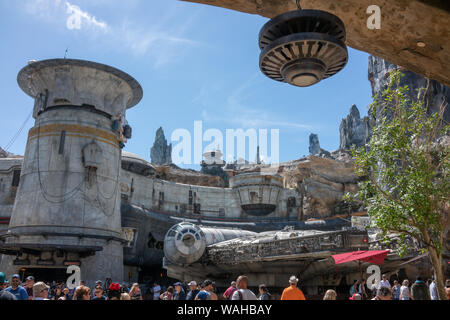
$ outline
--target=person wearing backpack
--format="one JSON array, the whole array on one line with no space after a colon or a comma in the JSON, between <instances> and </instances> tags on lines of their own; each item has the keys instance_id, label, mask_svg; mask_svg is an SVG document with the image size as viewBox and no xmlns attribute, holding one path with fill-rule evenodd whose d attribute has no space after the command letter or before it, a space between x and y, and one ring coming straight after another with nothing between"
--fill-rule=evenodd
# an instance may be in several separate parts
<instances>
[{"instance_id":1,"label":"person wearing backpack","mask_svg":"<svg viewBox=\"0 0 450 320\"><path fill-rule=\"evenodd\" d=\"M269 293L267 288L265 284L261 284L260 286L259 284L259 294L260 292L258 299L261 300L271 300L271 294Z\"/></svg>"},{"instance_id":2,"label":"person wearing backpack","mask_svg":"<svg viewBox=\"0 0 450 320\"><path fill-rule=\"evenodd\" d=\"M236 282L236 283L238 290L235 291L232 296L232 300L258 300L255 294L247 288L248 282L248 277L244 275L240 275L242 276L239 276Z\"/></svg>"}]
</instances>

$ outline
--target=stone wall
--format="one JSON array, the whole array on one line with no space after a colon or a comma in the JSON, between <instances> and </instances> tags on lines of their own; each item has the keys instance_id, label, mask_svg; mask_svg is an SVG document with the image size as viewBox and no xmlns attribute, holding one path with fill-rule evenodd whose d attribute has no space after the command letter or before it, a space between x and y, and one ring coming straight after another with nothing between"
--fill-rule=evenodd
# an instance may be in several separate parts
<instances>
[{"instance_id":1,"label":"stone wall","mask_svg":"<svg viewBox=\"0 0 450 320\"><path fill-rule=\"evenodd\" d=\"M242 203L241 198L237 191L231 188L213 187L185 184L149 177L144 177L128 171L123 170L121 174L121 185L122 199L127 198L129 203L144 208L177 213L193 213L195 204L199 205L202 218L203 217L244 218L245 219L249 218L241 208ZM276 201L277 209L267 217L286 217L288 198L295 197L297 205L301 202L299 194L294 190L286 188L270 196L271 201ZM270 193L269 187L265 186L261 192L268 198ZM292 217L297 218L297 210L290 210L289 213Z\"/></svg>"}]
</instances>

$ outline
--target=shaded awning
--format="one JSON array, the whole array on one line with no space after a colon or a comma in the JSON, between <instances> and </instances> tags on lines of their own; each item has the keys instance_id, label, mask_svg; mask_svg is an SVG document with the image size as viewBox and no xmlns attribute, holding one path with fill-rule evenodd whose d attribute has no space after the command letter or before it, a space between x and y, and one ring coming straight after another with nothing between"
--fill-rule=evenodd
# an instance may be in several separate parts
<instances>
[{"instance_id":1,"label":"shaded awning","mask_svg":"<svg viewBox=\"0 0 450 320\"><path fill-rule=\"evenodd\" d=\"M383 264L385 258L390 251L391 250L374 250L366 251L362 250L360 251L356 251L334 255L332 256L336 264L340 264L344 263L358 260L360 261L367 262L375 264Z\"/></svg>"}]
</instances>

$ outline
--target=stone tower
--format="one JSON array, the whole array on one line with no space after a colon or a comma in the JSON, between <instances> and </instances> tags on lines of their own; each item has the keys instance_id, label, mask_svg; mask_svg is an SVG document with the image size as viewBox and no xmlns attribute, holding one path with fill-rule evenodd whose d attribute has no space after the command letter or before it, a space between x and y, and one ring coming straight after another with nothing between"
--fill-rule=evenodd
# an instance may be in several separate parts
<instances>
[{"instance_id":1,"label":"stone tower","mask_svg":"<svg viewBox=\"0 0 450 320\"><path fill-rule=\"evenodd\" d=\"M133 107L141 100L143 92L138 82L127 74L113 67L88 61L68 59L52 59L30 63L18 73L18 82L21 89L35 100L33 114L35 121L34 127L30 129L21 174L21 181L17 194L7 234L0 246L1 251L12 256L2 260L1 270L9 274L18 273L19 268L52 268L56 274L71 264L80 264L82 280L92 286L96 280L110 278L114 281L123 281L123 245L125 241L121 231L119 171L121 167L121 147L126 140L124 136L124 118L126 109Z\"/></svg>"}]
</instances>

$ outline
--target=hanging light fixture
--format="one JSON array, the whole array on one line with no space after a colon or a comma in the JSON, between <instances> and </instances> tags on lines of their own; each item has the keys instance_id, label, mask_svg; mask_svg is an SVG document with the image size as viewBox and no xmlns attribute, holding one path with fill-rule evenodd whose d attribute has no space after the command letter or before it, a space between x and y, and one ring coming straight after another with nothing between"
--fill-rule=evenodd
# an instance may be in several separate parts
<instances>
[{"instance_id":1,"label":"hanging light fixture","mask_svg":"<svg viewBox=\"0 0 450 320\"><path fill-rule=\"evenodd\" d=\"M259 34L259 44L261 51L259 64L262 72L271 79L301 87L310 86L337 73L344 68L348 60L348 54L345 42L346 35L344 23L333 14L319 10L301 10L299 0L297 1L298 10L287 12L279 15L269 21L264 25Z\"/></svg>"}]
</instances>

